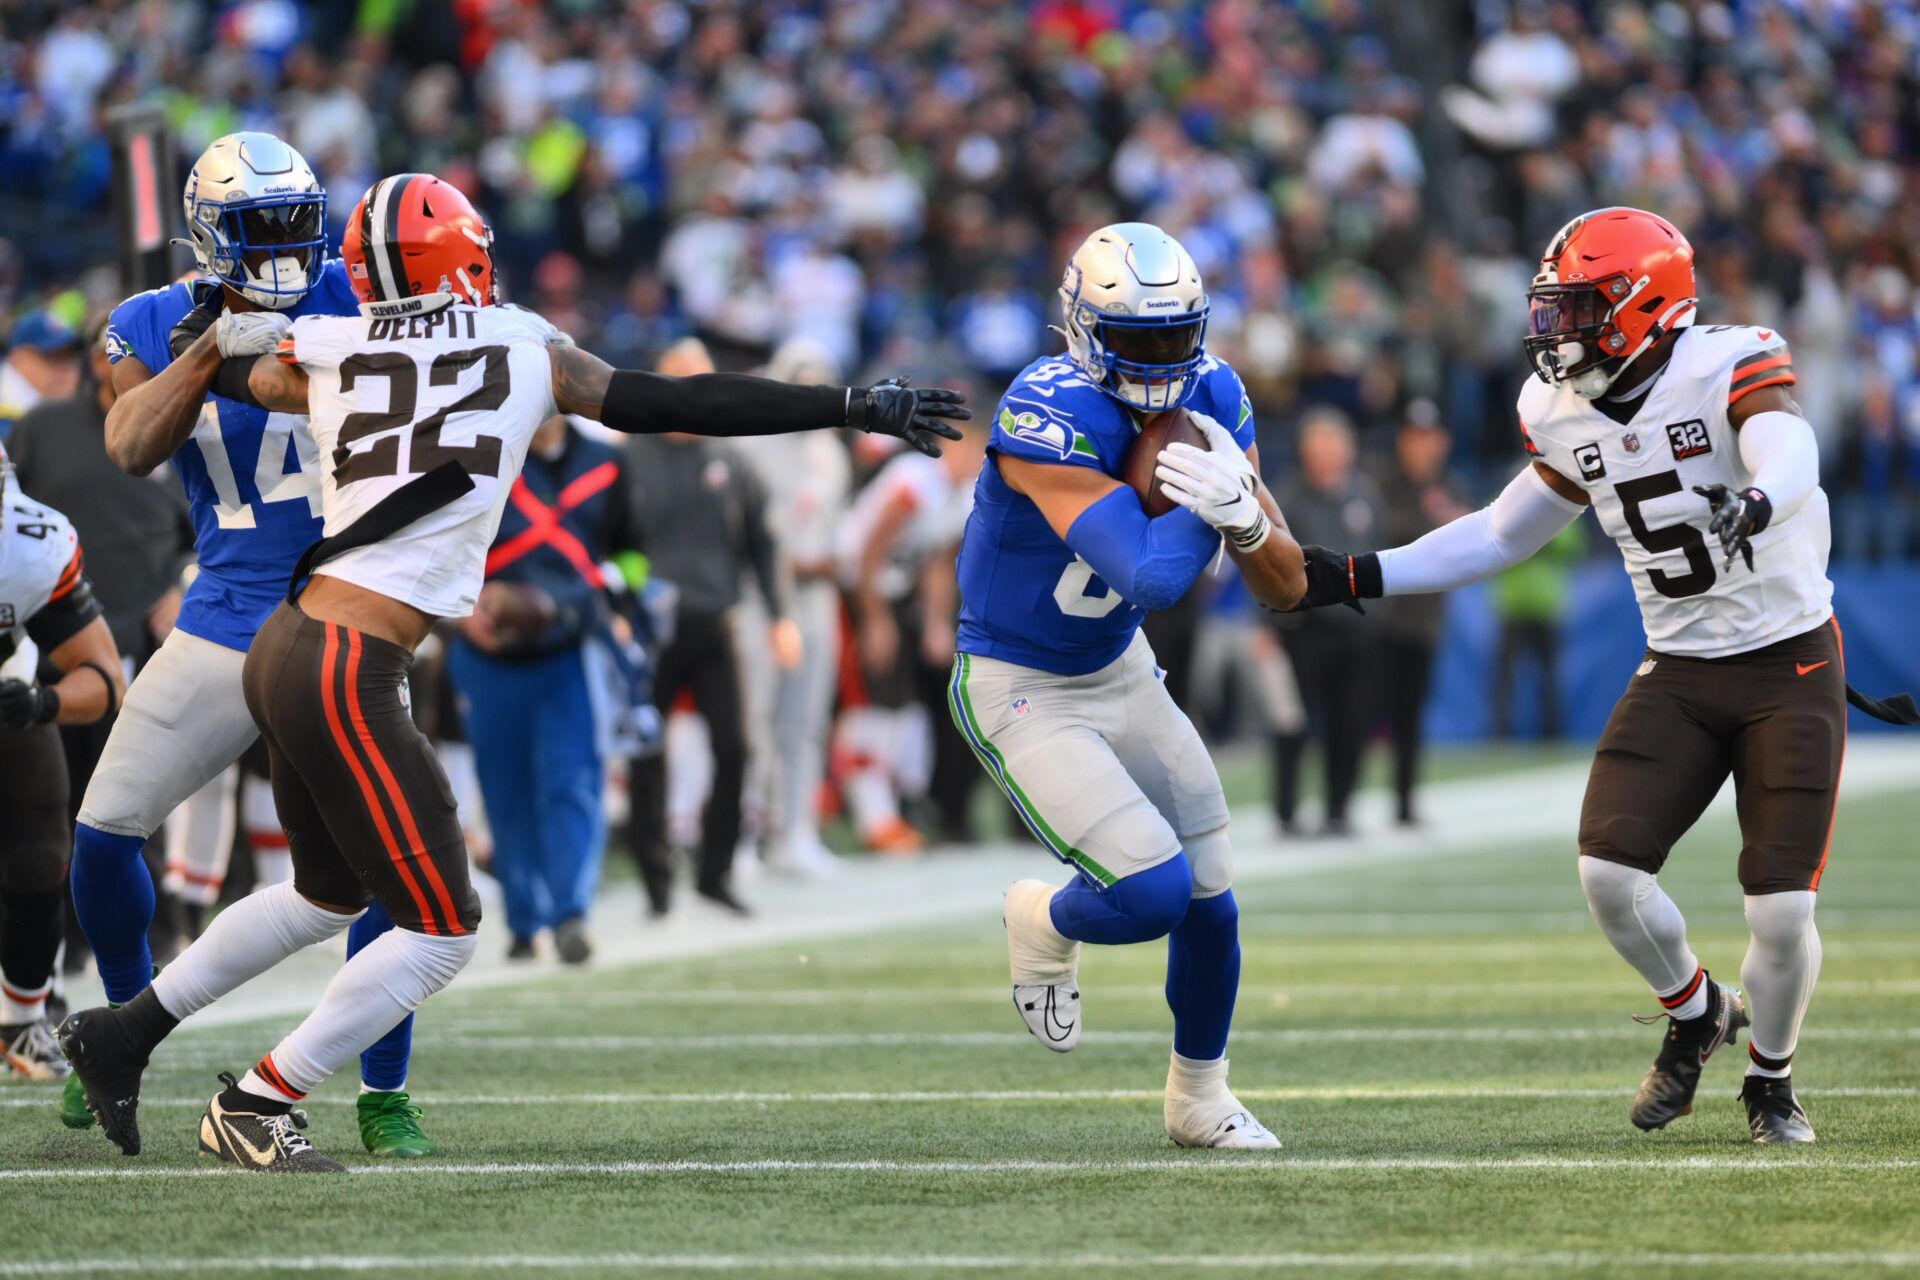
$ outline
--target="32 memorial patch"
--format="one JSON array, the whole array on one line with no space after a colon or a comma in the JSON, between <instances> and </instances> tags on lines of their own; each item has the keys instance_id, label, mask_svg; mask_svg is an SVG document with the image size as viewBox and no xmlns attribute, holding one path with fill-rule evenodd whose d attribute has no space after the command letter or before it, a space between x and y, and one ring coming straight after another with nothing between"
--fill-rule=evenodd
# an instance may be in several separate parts
<instances>
[{"instance_id":1,"label":"32 memorial patch","mask_svg":"<svg viewBox=\"0 0 1920 1280\"><path fill-rule=\"evenodd\" d=\"M1696 419L1667 425L1666 430L1675 460L1682 460L1711 453L1712 446L1707 427L1703 420Z\"/></svg>"}]
</instances>

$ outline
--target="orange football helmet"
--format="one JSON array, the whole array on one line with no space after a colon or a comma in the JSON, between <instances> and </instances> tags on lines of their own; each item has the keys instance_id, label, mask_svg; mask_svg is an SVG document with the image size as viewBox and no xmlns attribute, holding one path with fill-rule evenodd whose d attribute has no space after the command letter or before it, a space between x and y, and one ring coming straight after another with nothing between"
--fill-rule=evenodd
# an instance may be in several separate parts
<instances>
[{"instance_id":1,"label":"orange football helmet","mask_svg":"<svg viewBox=\"0 0 1920 1280\"><path fill-rule=\"evenodd\" d=\"M1529 288L1529 332L1522 341L1537 375L1550 384L1569 383L1578 394L1591 399L1603 395L1636 360L1668 332L1691 323L1697 301L1693 249L1684 236L1666 219L1639 209L1610 206L1570 220L1554 237Z\"/></svg>"},{"instance_id":2,"label":"orange football helmet","mask_svg":"<svg viewBox=\"0 0 1920 1280\"><path fill-rule=\"evenodd\" d=\"M428 174L404 173L377 180L351 211L341 247L352 289L363 303L392 303L441 291L471 305L488 305L496 301L492 257L493 233L462 192L447 182Z\"/></svg>"}]
</instances>

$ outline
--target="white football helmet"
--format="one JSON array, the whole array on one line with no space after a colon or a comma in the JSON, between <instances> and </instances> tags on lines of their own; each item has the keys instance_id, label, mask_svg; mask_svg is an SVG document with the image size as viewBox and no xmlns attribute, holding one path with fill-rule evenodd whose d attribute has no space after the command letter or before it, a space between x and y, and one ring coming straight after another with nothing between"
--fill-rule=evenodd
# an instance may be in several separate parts
<instances>
[{"instance_id":1,"label":"white football helmet","mask_svg":"<svg viewBox=\"0 0 1920 1280\"><path fill-rule=\"evenodd\" d=\"M1138 409L1158 411L1180 406L1196 384L1193 375L1205 359L1204 338L1210 306L1196 265L1184 247L1159 227L1135 222L1109 225L1092 233L1070 258L1060 290L1069 358L1109 394Z\"/></svg>"},{"instance_id":2,"label":"white football helmet","mask_svg":"<svg viewBox=\"0 0 1920 1280\"><path fill-rule=\"evenodd\" d=\"M185 185L183 199L189 243L203 272L260 306L277 310L293 307L313 287L328 256L325 222L326 195L307 162L286 142L263 132L239 132L216 139L198 158Z\"/></svg>"}]
</instances>

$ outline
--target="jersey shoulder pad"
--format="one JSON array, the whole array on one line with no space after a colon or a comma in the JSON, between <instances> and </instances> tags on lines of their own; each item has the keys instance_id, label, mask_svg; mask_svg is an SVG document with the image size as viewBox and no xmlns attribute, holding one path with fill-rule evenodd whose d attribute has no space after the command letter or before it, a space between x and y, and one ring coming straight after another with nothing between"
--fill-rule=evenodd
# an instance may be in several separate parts
<instances>
[{"instance_id":1,"label":"jersey shoulder pad","mask_svg":"<svg viewBox=\"0 0 1920 1280\"><path fill-rule=\"evenodd\" d=\"M1040 462L1084 465L1099 468L1102 464L1101 436L1111 433L1109 420L1120 420L1120 411L1101 390L1082 376L1077 368L1061 359L1038 360L1015 379L999 403L988 447L1009 456Z\"/></svg>"},{"instance_id":2,"label":"jersey shoulder pad","mask_svg":"<svg viewBox=\"0 0 1920 1280\"><path fill-rule=\"evenodd\" d=\"M1762 387L1792 385L1795 381L1790 349L1778 330L1761 326L1709 326L1689 329L1681 372L1704 381L1727 380L1729 406Z\"/></svg>"},{"instance_id":3,"label":"jersey shoulder pad","mask_svg":"<svg viewBox=\"0 0 1920 1280\"><path fill-rule=\"evenodd\" d=\"M549 345L573 345L573 338L538 313L513 304L501 304L485 309L492 324L503 328L506 333L517 333Z\"/></svg>"},{"instance_id":4,"label":"jersey shoulder pad","mask_svg":"<svg viewBox=\"0 0 1920 1280\"><path fill-rule=\"evenodd\" d=\"M61 512L25 497L9 500L0 523L0 530L10 545L7 561L20 576L8 586L33 601L35 610L71 591L80 579L82 567L77 535L71 523Z\"/></svg>"},{"instance_id":5,"label":"jersey shoulder pad","mask_svg":"<svg viewBox=\"0 0 1920 1280\"><path fill-rule=\"evenodd\" d=\"M1252 406L1241 379L1228 363L1208 355L1198 372L1201 382L1193 407L1211 416L1230 432L1243 450L1255 443L1254 416Z\"/></svg>"},{"instance_id":6,"label":"jersey shoulder pad","mask_svg":"<svg viewBox=\"0 0 1920 1280\"><path fill-rule=\"evenodd\" d=\"M335 367L356 348L365 333L359 315L310 314L295 318L275 353L283 362L323 368Z\"/></svg>"},{"instance_id":7,"label":"jersey shoulder pad","mask_svg":"<svg viewBox=\"0 0 1920 1280\"><path fill-rule=\"evenodd\" d=\"M190 292L186 283L176 283L133 295L116 306L110 314L103 341L110 364L130 356L137 358L156 372L171 361L166 346L166 334L190 307Z\"/></svg>"}]
</instances>

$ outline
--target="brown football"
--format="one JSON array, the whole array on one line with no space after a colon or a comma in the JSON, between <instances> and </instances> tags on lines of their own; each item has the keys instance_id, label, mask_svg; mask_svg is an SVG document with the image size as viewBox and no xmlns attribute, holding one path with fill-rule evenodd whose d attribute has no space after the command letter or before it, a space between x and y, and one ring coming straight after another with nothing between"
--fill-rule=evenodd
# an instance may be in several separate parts
<instances>
[{"instance_id":1,"label":"brown football","mask_svg":"<svg viewBox=\"0 0 1920 1280\"><path fill-rule=\"evenodd\" d=\"M1170 511L1176 504L1163 493L1155 468L1160 453L1168 443L1183 442L1206 451L1209 447L1206 435L1185 409L1176 408L1151 415L1147 418L1124 458L1121 479L1135 490L1147 516L1157 517Z\"/></svg>"}]
</instances>

